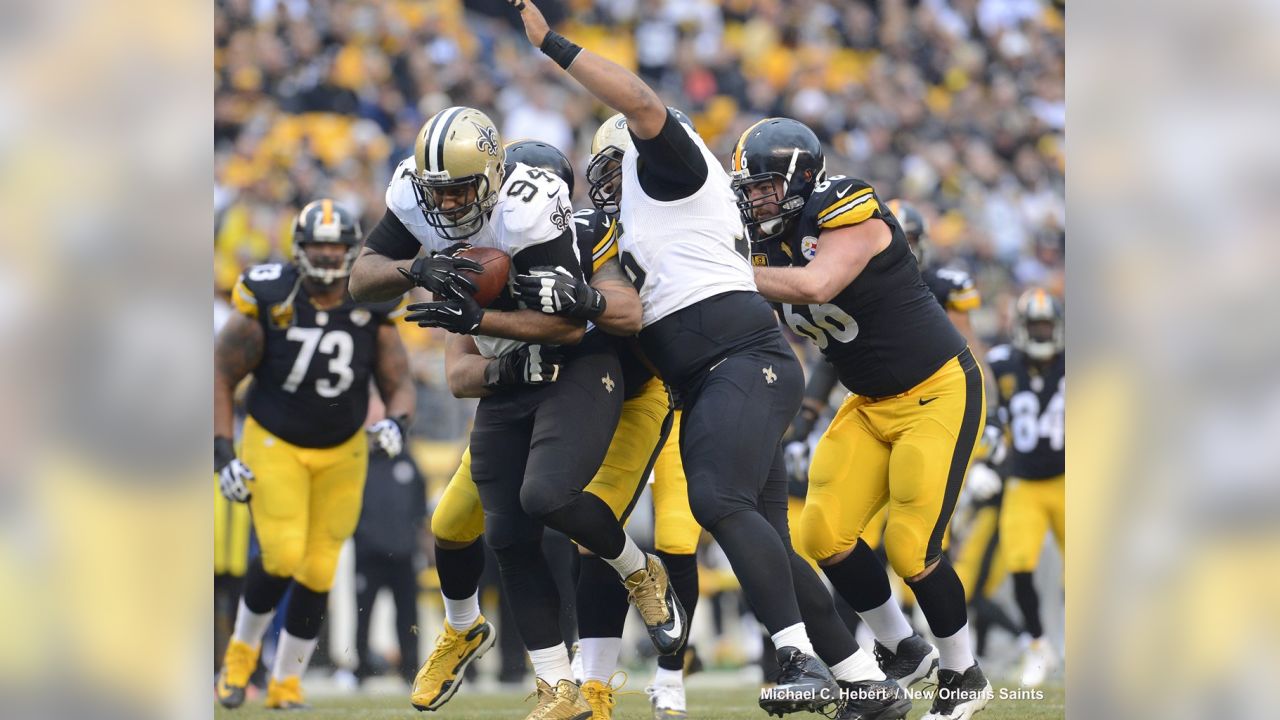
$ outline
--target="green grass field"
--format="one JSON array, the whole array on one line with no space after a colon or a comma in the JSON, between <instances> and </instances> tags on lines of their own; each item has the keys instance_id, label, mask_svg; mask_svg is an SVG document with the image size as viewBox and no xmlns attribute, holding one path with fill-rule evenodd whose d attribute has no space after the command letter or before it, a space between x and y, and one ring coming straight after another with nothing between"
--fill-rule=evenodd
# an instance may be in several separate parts
<instances>
[{"instance_id":1,"label":"green grass field","mask_svg":"<svg viewBox=\"0 0 1280 720\"><path fill-rule=\"evenodd\" d=\"M356 696L315 700L311 710L287 714L288 718L341 718L345 720L371 720L389 718L420 718L424 720L521 720L533 708L533 701L522 702L522 695L514 693L475 694L464 690L438 713L417 713L408 704L407 697L389 696ZM754 702L754 688L744 686L738 689L694 689L689 692L689 717L701 720L763 720L768 717ZM1043 700L1001 699L998 687L996 698L977 716L978 720L1044 720L1065 718L1064 692L1060 686L1043 688ZM622 720L648 720L651 713L644 693L622 695L613 717ZM220 720L279 720L280 714L265 710L260 699L234 711L216 708L214 717ZM919 718L928 710L929 700L916 700L910 719ZM792 715L796 719L822 717L817 715Z\"/></svg>"}]
</instances>

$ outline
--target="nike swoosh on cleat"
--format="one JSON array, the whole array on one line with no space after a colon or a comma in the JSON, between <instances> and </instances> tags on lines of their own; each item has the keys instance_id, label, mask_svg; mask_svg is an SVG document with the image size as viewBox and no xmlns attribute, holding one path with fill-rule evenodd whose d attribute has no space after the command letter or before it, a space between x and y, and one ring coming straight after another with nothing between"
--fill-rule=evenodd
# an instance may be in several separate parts
<instances>
[{"instance_id":1,"label":"nike swoosh on cleat","mask_svg":"<svg viewBox=\"0 0 1280 720\"><path fill-rule=\"evenodd\" d=\"M669 606L669 611L672 613L674 622L672 630L663 630L663 632L673 639L678 639L681 637L682 623L679 613Z\"/></svg>"}]
</instances>

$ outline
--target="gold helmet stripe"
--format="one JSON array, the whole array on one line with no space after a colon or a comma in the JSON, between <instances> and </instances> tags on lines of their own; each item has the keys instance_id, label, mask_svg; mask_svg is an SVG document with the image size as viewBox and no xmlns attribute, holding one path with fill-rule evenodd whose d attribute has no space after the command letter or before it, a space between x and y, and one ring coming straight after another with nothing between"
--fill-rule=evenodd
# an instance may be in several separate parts
<instances>
[{"instance_id":1,"label":"gold helmet stripe","mask_svg":"<svg viewBox=\"0 0 1280 720\"><path fill-rule=\"evenodd\" d=\"M453 119L467 108L460 106L455 106L445 110L438 114L429 127L426 147L427 151L428 166L427 170L437 172L443 169L443 155L445 138Z\"/></svg>"},{"instance_id":2,"label":"gold helmet stripe","mask_svg":"<svg viewBox=\"0 0 1280 720\"><path fill-rule=\"evenodd\" d=\"M322 200L322 212L321 225L330 225L333 221L333 201L327 198Z\"/></svg>"},{"instance_id":3,"label":"gold helmet stripe","mask_svg":"<svg viewBox=\"0 0 1280 720\"><path fill-rule=\"evenodd\" d=\"M745 165L743 156L746 141L750 133L763 123L773 118L764 118L751 125L742 133L737 144L733 158L733 170L738 171L744 169Z\"/></svg>"}]
</instances>

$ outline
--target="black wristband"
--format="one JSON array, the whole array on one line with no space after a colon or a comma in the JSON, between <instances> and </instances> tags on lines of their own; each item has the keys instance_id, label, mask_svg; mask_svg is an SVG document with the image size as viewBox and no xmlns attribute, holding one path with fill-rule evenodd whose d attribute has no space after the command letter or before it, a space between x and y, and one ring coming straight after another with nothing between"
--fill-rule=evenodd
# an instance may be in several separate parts
<instances>
[{"instance_id":1,"label":"black wristband","mask_svg":"<svg viewBox=\"0 0 1280 720\"><path fill-rule=\"evenodd\" d=\"M494 391L499 390L509 384L503 380L503 365L507 356L503 356L497 358L491 359L485 369L484 382L484 388Z\"/></svg>"},{"instance_id":2,"label":"black wristband","mask_svg":"<svg viewBox=\"0 0 1280 720\"><path fill-rule=\"evenodd\" d=\"M553 31L549 31L540 45L541 52L551 58L563 69L568 70L580 52L582 48L561 35Z\"/></svg>"},{"instance_id":3,"label":"black wristband","mask_svg":"<svg viewBox=\"0 0 1280 720\"><path fill-rule=\"evenodd\" d=\"M581 311L577 314L580 318L588 320L594 320L604 313L607 306L607 302L605 296L599 291L589 285L586 286L588 298Z\"/></svg>"},{"instance_id":4,"label":"black wristband","mask_svg":"<svg viewBox=\"0 0 1280 720\"><path fill-rule=\"evenodd\" d=\"M230 438L219 436L215 436L214 441L214 472L219 472L235 458L235 454L233 442Z\"/></svg>"},{"instance_id":5,"label":"black wristband","mask_svg":"<svg viewBox=\"0 0 1280 720\"><path fill-rule=\"evenodd\" d=\"M410 415L406 414L401 415L389 418L397 425L403 437L408 435L408 430L412 423L412 419Z\"/></svg>"}]
</instances>

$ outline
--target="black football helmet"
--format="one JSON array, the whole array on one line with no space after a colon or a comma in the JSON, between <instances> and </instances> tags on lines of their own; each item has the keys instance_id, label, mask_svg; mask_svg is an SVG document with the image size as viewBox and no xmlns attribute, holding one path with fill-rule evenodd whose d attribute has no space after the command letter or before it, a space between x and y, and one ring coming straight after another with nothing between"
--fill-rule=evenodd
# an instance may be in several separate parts
<instances>
[{"instance_id":1,"label":"black football helmet","mask_svg":"<svg viewBox=\"0 0 1280 720\"><path fill-rule=\"evenodd\" d=\"M505 149L505 176L509 178L516 162L533 167L547 170L559 176L567 185L571 197L574 190L574 172L569 160L560 150L544 142L536 140L520 140L509 143Z\"/></svg>"},{"instance_id":2,"label":"black football helmet","mask_svg":"<svg viewBox=\"0 0 1280 720\"><path fill-rule=\"evenodd\" d=\"M295 221L293 237L293 251L294 259L305 277L327 284L348 277L354 264L363 236L359 220L353 212L326 197L309 203L301 210ZM337 243L347 248L340 264L335 267L315 265L306 254L306 245Z\"/></svg>"},{"instance_id":3,"label":"black football helmet","mask_svg":"<svg viewBox=\"0 0 1280 720\"><path fill-rule=\"evenodd\" d=\"M676 118L678 122L682 123L690 129L696 132L696 129L692 121L687 114L677 108L671 106L667 106L668 111Z\"/></svg>"},{"instance_id":4,"label":"black football helmet","mask_svg":"<svg viewBox=\"0 0 1280 720\"><path fill-rule=\"evenodd\" d=\"M1012 344L1034 360L1047 361L1065 349L1065 329L1061 304L1043 288L1034 287L1024 292L1016 302Z\"/></svg>"},{"instance_id":5,"label":"black football helmet","mask_svg":"<svg viewBox=\"0 0 1280 720\"><path fill-rule=\"evenodd\" d=\"M802 123L791 118L766 118L749 127L741 136L735 148L732 159L733 186L742 218L754 242L762 242L778 238L793 227L816 185L825 179L825 157L820 142L812 130Z\"/></svg>"},{"instance_id":6,"label":"black football helmet","mask_svg":"<svg viewBox=\"0 0 1280 720\"><path fill-rule=\"evenodd\" d=\"M910 248L921 267L925 267L928 258L927 223L923 215L915 206L901 199L893 199L888 202L888 207L897 220L906 237Z\"/></svg>"}]
</instances>

